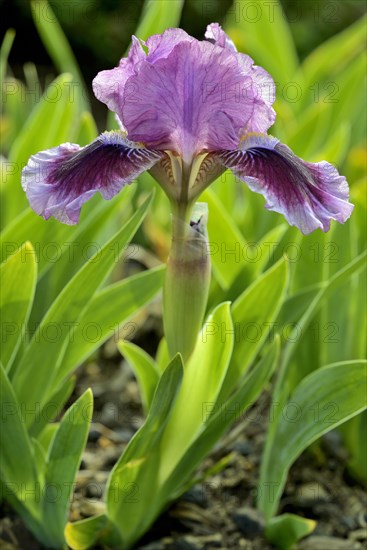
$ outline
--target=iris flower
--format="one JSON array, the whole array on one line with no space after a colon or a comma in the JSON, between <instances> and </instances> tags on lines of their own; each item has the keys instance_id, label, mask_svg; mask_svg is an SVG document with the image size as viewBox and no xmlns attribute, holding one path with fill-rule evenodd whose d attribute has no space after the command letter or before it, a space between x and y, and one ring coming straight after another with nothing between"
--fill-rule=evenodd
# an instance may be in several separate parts
<instances>
[{"instance_id":1,"label":"iris flower","mask_svg":"<svg viewBox=\"0 0 367 550\"><path fill-rule=\"evenodd\" d=\"M184 210L193 204L202 191L224 171L230 169L254 191L266 198L266 208L283 214L289 223L307 234L316 229L329 230L331 218L343 223L350 217L353 207L348 201L349 191L346 180L329 162L309 163L297 157L289 148L267 133L276 118L272 107L275 97L275 85L270 75L247 55L238 52L233 43L217 23L208 25L204 41L198 41L180 29L168 29L163 34L153 35L143 42L134 37L128 57L121 59L118 67L100 72L93 81L94 94L116 114L121 130L102 133L95 141L84 147L69 143L38 153L31 157L22 174L22 184L32 208L46 219L52 216L67 224L78 223L81 206L97 192L108 200L143 172L148 171L164 189L172 204Z\"/></svg>"}]
</instances>

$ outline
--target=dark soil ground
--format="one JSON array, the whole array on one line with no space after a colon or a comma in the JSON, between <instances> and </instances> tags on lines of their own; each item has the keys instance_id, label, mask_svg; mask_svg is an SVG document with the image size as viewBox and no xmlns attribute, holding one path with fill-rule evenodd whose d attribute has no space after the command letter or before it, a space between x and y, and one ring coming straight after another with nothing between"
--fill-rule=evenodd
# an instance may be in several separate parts
<instances>
[{"instance_id":1,"label":"dark soil ground","mask_svg":"<svg viewBox=\"0 0 367 550\"><path fill-rule=\"evenodd\" d=\"M255 507L259 466L266 433L266 413L258 415L258 410L266 411L267 395L263 394L253 415L250 413L233 427L202 465L201 472L213 467L224 458L227 463L224 469L194 487L166 511L135 548L141 550L178 550L221 549L268 550L273 548L263 537L263 521ZM348 458L337 432L332 432L301 456L292 467L280 505L280 512L291 512L318 521L314 534L299 542L297 550L357 550L367 547L366 494L364 488L349 476L346 464ZM78 381L73 399L82 393L86 387L91 387L95 397L95 410L87 447L77 479L77 487L72 504L70 519L74 521L102 512L101 498L109 472L132 436L144 421L137 385L130 369L118 353L114 342L109 341L95 358L83 366L78 373ZM31 537L14 513L3 503L0 522L0 549L5 550L42 550L41 545ZM146 348L153 348L158 336L154 332L154 314L144 318L144 332L137 333L137 340L145 339Z\"/></svg>"}]
</instances>

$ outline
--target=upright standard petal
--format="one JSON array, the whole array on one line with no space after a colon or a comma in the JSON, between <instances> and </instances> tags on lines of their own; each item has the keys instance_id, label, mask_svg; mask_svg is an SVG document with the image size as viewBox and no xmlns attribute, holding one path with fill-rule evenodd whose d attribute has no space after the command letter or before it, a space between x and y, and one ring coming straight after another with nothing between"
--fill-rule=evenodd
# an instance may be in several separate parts
<instances>
[{"instance_id":1,"label":"upright standard petal","mask_svg":"<svg viewBox=\"0 0 367 550\"><path fill-rule=\"evenodd\" d=\"M162 154L156 151L145 149L127 140L121 132L105 132L89 145L84 147L69 143L38 153L30 158L22 173L22 186L25 191L31 207L38 214L47 219L52 216L66 224L74 224L78 222L81 206L99 190L104 199L110 199L135 178L143 172L149 169L161 158Z\"/></svg>"},{"instance_id":2,"label":"upright standard petal","mask_svg":"<svg viewBox=\"0 0 367 550\"><path fill-rule=\"evenodd\" d=\"M205 37L207 40L224 48L227 48L235 52L238 52L233 42L230 38L222 29L218 23L213 23L208 25L206 30Z\"/></svg>"},{"instance_id":3,"label":"upright standard petal","mask_svg":"<svg viewBox=\"0 0 367 550\"><path fill-rule=\"evenodd\" d=\"M132 45L129 51L128 57L120 60L119 66L110 70L106 70L99 72L93 81L92 85L95 96L102 102L106 104L110 110L116 113L121 118L120 108L122 95L125 89L127 79L135 72L135 68L141 61L145 59L146 55L139 40L134 35L132 38Z\"/></svg>"},{"instance_id":4,"label":"upright standard petal","mask_svg":"<svg viewBox=\"0 0 367 550\"><path fill-rule=\"evenodd\" d=\"M153 35L148 38L145 43L148 48L148 54L146 58L147 62L153 64L159 60L168 57L172 50L178 43L195 41L195 39L189 35L184 30L177 28L169 28L161 34Z\"/></svg>"},{"instance_id":5,"label":"upright standard petal","mask_svg":"<svg viewBox=\"0 0 367 550\"><path fill-rule=\"evenodd\" d=\"M121 60L119 67L110 71L104 71L98 74L93 83L95 95L118 115L131 140L145 143L147 147L163 150L169 150L181 155L189 165L196 154L206 151L215 151L237 147L242 136L249 132L266 132L275 120L275 113L271 106L275 98L273 81L265 70L255 66L251 58L237 52L233 44L217 23L208 27L206 35L208 40L198 41L180 29L169 29L161 35L154 35L146 40L147 55L135 38L127 60Z\"/></svg>"},{"instance_id":6,"label":"upright standard petal","mask_svg":"<svg viewBox=\"0 0 367 550\"><path fill-rule=\"evenodd\" d=\"M127 79L138 71L139 65L142 61L153 64L158 60L168 56L176 44L187 41L193 41L194 39L181 29L167 29L164 33L150 36L145 43L149 53L147 55L142 46L144 43L134 36L132 38L132 44L127 57L120 60L119 66L110 70L106 70L99 72L93 81L93 90L95 95L99 100L107 105L110 110L116 113L123 125L123 117L121 109L123 98L135 97L136 86L132 83L126 86Z\"/></svg>"},{"instance_id":7,"label":"upright standard petal","mask_svg":"<svg viewBox=\"0 0 367 550\"><path fill-rule=\"evenodd\" d=\"M329 230L331 218L343 224L350 216L354 206L348 202L349 190L345 177L341 176L333 165L325 161L317 163L308 163L297 157L286 145L282 144L275 137L264 135L250 135L243 140L239 149L235 151L225 151L218 155L218 159L229 168L254 191L263 195L266 199L265 207L269 209L283 214L289 223L298 227L305 235L320 227L325 232Z\"/></svg>"},{"instance_id":8,"label":"upright standard petal","mask_svg":"<svg viewBox=\"0 0 367 550\"><path fill-rule=\"evenodd\" d=\"M269 101L263 100L256 85L257 68L253 67L251 60L245 65L242 58L230 50L205 41L201 42L195 40L179 42L167 57L158 59L153 65L146 61L140 64L138 70L126 82L127 92L124 96L119 114L131 140L143 142L149 147L177 152L188 162L197 154L205 150L212 151L236 148L244 131L266 131L274 119L274 112Z\"/></svg>"}]
</instances>

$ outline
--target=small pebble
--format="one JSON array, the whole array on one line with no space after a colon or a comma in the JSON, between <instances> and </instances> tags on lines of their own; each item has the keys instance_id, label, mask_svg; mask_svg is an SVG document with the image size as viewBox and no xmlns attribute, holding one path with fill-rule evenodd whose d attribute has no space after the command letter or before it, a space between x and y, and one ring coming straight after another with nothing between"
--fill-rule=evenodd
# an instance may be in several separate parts
<instances>
[{"instance_id":1,"label":"small pebble","mask_svg":"<svg viewBox=\"0 0 367 550\"><path fill-rule=\"evenodd\" d=\"M205 485L195 485L188 490L181 498L182 500L194 503L204 508L208 508L208 497L207 490Z\"/></svg>"},{"instance_id":2,"label":"small pebble","mask_svg":"<svg viewBox=\"0 0 367 550\"><path fill-rule=\"evenodd\" d=\"M264 527L264 520L261 514L258 510L251 508L247 507L243 507L236 512L232 514L232 518L239 529L244 534L249 538L254 537L258 535L263 531Z\"/></svg>"},{"instance_id":3,"label":"small pebble","mask_svg":"<svg viewBox=\"0 0 367 550\"><path fill-rule=\"evenodd\" d=\"M101 436L102 435L100 431L95 429L91 429L88 435L88 442L95 443L98 441Z\"/></svg>"},{"instance_id":4,"label":"small pebble","mask_svg":"<svg viewBox=\"0 0 367 550\"><path fill-rule=\"evenodd\" d=\"M100 414L99 422L110 428L111 428L115 427L118 422L119 414L118 408L115 404L111 402L106 402L108 403L105 403Z\"/></svg>"},{"instance_id":5,"label":"small pebble","mask_svg":"<svg viewBox=\"0 0 367 550\"><path fill-rule=\"evenodd\" d=\"M320 502L327 502L330 500L330 496L328 492L324 488L322 484L315 482L310 482L304 484L297 488L296 492L297 504L302 506L306 506L308 507Z\"/></svg>"},{"instance_id":6,"label":"small pebble","mask_svg":"<svg viewBox=\"0 0 367 550\"><path fill-rule=\"evenodd\" d=\"M367 538L367 531L364 527L364 529L358 529L350 533L349 538L352 540L358 540L365 541Z\"/></svg>"},{"instance_id":7,"label":"small pebble","mask_svg":"<svg viewBox=\"0 0 367 550\"><path fill-rule=\"evenodd\" d=\"M126 443L128 443L135 433L133 429L129 428L119 428L115 430L115 432L118 437L119 441Z\"/></svg>"},{"instance_id":8,"label":"small pebble","mask_svg":"<svg viewBox=\"0 0 367 550\"><path fill-rule=\"evenodd\" d=\"M106 512L106 507L104 503L97 500L91 500L85 499L82 503L80 510L83 515L87 517L102 514Z\"/></svg>"},{"instance_id":9,"label":"small pebble","mask_svg":"<svg viewBox=\"0 0 367 550\"><path fill-rule=\"evenodd\" d=\"M240 441L242 442L237 442L233 445L232 449L237 452L243 456L249 456L253 451L252 445L247 441Z\"/></svg>"}]
</instances>

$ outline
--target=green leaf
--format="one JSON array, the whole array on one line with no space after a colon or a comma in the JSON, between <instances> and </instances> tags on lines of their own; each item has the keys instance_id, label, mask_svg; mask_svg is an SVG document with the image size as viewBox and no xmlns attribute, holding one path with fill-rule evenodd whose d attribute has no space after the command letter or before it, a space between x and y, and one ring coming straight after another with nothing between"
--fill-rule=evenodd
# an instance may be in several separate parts
<instances>
[{"instance_id":1,"label":"green leaf","mask_svg":"<svg viewBox=\"0 0 367 550\"><path fill-rule=\"evenodd\" d=\"M37 106L33 111L21 133L14 143L10 152L9 161L19 163L17 175L19 180L20 172L21 168L26 164L30 156L41 150L55 146L68 139L71 129L75 122L76 107L76 103L70 95L70 87L73 81L70 73L65 73L56 78L48 87L39 102Z\"/></svg>"},{"instance_id":2,"label":"green leaf","mask_svg":"<svg viewBox=\"0 0 367 550\"><path fill-rule=\"evenodd\" d=\"M331 295L337 288L348 280L351 276L366 266L366 260L367 252L364 252L355 258L349 263L321 285L320 289L310 303L300 319L299 319L290 335L288 336L288 340L283 352L281 364L273 392L273 399L280 404L280 411L285 404L290 388L290 377L288 373L290 362L300 342L299 334L304 334L315 314L323 303L325 299ZM272 438L268 435L265 451L265 453L270 452ZM277 426L275 421L270 427L270 432Z\"/></svg>"},{"instance_id":3,"label":"green leaf","mask_svg":"<svg viewBox=\"0 0 367 550\"><path fill-rule=\"evenodd\" d=\"M163 372L170 361L170 359L167 342L165 338L163 336L159 343L156 355L156 364L160 371L161 372Z\"/></svg>"},{"instance_id":4,"label":"green leaf","mask_svg":"<svg viewBox=\"0 0 367 550\"><path fill-rule=\"evenodd\" d=\"M273 498L269 499L265 491L260 491L258 505L268 520L275 514L281 494L285 484L289 468L298 456L314 441L324 434L367 408L366 392L367 374L367 361L346 361L327 366L319 369L302 380L288 400L288 404L281 410L272 438L271 453L266 453L262 462L260 480L260 487L271 487Z\"/></svg>"},{"instance_id":5,"label":"green leaf","mask_svg":"<svg viewBox=\"0 0 367 550\"><path fill-rule=\"evenodd\" d=\"M9 370L24 335L33 301L35 289L37 272L37 267L34 249L28 241L14 254L7 259L0 267L0 283L2 290L0 295L1 339L2 344L0 354L0 360L4 366L5 370Z\"/></svg>"},{"instance_id":6,"label":"green leaf","mask_svg":"<svg viewBox=\"0 0 367 550\"><path fill-rule=\"evenodd\" d=\"M305 108L297 118L294 125L287 130L287 144L296 154L305 159L309 159L312 154L317 154L320 148L330 137L329 131L334 103L316 102Z\"/></svg>"},{"instance_id":7,"label":"green leaf","mask_svg":"<svg viewBox=\"0 0 367 550\"><path fill-rule=\"evenodd\" d=\"M3 83L5 78L9 54L15 37L15 29L8 29L5 34L1 45L0 52L0 82Z\"/></svg>"},{"instance_id":8,"label":"green leaf","mask_svg":"<svg viewBox=\"0 0 367 550\"><path fill-rule=\"evenodd\" d=\"M226 374L234 345L233 326L230 311L230 304L226 302L218 306L208 318L200 334L195 348L186 365L182 384L162 439L161 447L162 457L160 467L160 480L165 480L170 474L183 454L189 447L203 428L205 407L209 406L214 407Z\"/></svg>"},{"instance_id":9,"label":"green leaf","mask_svg":"<svg viewBox=\"0 0 367 550\"><path fill-rule=\"evenodd\" d=\"M218 301L222 301L226 300L235 301L243 292L245 288L251 284L263 271L269 263L271 267L271 258L280 240L284 235L287 230L287 224L280 224L270 230L257 242L248 242L243 252L244 265L229 289L218 292L214 298Z\"/></svg>"},{"instance_id":10,"label":"green leaf","mask_svg":"<svg viewBox=\"0 0 367 550\"><path fill-rule=\"evenodd\" d=\"M246 241L230 215L227 211L223 209L217 197L212 191L208 189L201 195L200 200L208 204L209 212L208 222L209 252L213 268L214 275L223 289L228 289L234 281L236 277L245 266L245 261L243 257L243 251L246 247Z\"/></svg>"},{"instance_id":11,"label":"green leaf","mask_svg":"<svg viewBox=\"0 0 367 550\"><path fill-rule=\"evenodd\" d=\"M367 411L354 417L343 425L341 429L345 445L349 453L348 467L353 476L364 484L367 484Z\"/></svg>"},{"instance_id":12,"label":"green leaf","mask_svg":"<svg viewBox=\"0 0 367 550\"><path fill-rule=\"evenodd\" d=\"M354 127L362 122L364 130L365 128L364 121L361 121L361 115L365 114L365 103L366 85L365 78L366 54L364 53L357 57L337 79L337 88L335 91L335 104L330 131L335 132L341 123L348 123L353 129L353 134L355 129ZM352 93L351 88L355 88L355 94Z\"/></svg>"},{"instance_id":13,"label":"green leaf","mask_svg":"<svg viewBox=\"0 0 367 550\"><path fill-rule=\"evenodd\" d=\"M70 95L70 86L72 82L71 74L65 74L60 76L51 83L27 120L24 126L12 145L9 155L9 159L5 164L6 168L3 189L4 199L7 203L6 216L4 222L4 226L13 220L25 207L27 203L25 194L20 184L21 170L27 163L30 156L40 151L57 145L69 139L72 127L75 123L77 104Z\"/></svg>"},{"instance_id":14,"label":"green leaf","mask_svg":"<svg viewBox=\"0 0 367 550\"><path fill-rule=\"evenodd\" d=\"M43 266L43 276L38 285L35 307L32 311L32 321L37 326L52 303L58 296L65 286L65 281L69 281L85 263L95 251L100 250L107 241L131 216L133 211L130 202L134 192L133 186L129 186L123 193L119 194L109 201L104 200L99 194L92 198L83 208L80 222L75 226L66 226L55 220L44 222L47 226L51 221L55 221L58 237L56 246L51 241L49 245L49 238L47 233L40 242L39 251L40 262ZM63 232L65 227L72 230L62 239ZM48 261L49 251L51 251L51 257ZM53 250L55 259L51 258ZM42 300L37 298L42 296Z\"/></svg>"},{"instance_id":15,"label":"green leaf","mask_svg":"<svg viewBox=\"0 0 367 550\"><path fill-rule=\"evenodd\" d=\"M48 453L46 463L43 508L43 518L49 539L53 546L62 547L64 543L64 529L67 519L67 515L75 477L80 464L82 453L86 444L93 408L93 398L92 393L89 388L66 412L56 432Z\"/></svg>"},{"instance_id":16,"label":"green leaf","mask_svg":"<svg viewBox=\"0 0 367 550\"><path fill-rule=\"evenodd\" d=\"M361 19L340 33L323 43L310 54L305 60L302 65L302 73L305 79L305 89L315 83L319 83L326 78L332 78L349 67L351 62L356 59L359 53L363 52L365 48L365 36L366 18L364 15ZM302 108L302 101L297 107Z\"/></svg>"},{"instance_id":17,"label":"green leaf","mask_svg":"<svg viewBox=\"0 0 367 550\"><path fill-rule=\"evenodd\" d=\"M284 514L271 519L266 526L265 531L265 537L277 547L281 550L290 550L295 543L299 540L313 532L316 526L316 521L308 519L292 514Z\"/></svg>"},{"instance_id":18,"label":"green leaf","mask_svg":"<svg viewBox=\"0 0 367 550\"><path fill-rule=\"evenodd\" d=\"M27 410L33 408L35 403L43 405L57 388L53 384L55 379L61 376L63 365L62 360L69 342L72 338L75 327L96 291L111 271L116 261L121 255L126 245L134 234L144 218L152 198L152 194L138 209L132 218L79 270L72 280L68 283L47 312L34 335L21 360L15 373L13 382L19 401ZM25 421L29 427L35 419L35 414L27 414ZM52 338L48 332L51 328L54 332ZM57 335L55 339L55 329Z\"/></svg>"},{"instance_id":19,"label":"green leaf","mask_svg":"<svg viewBox=\"0 0 367 550\"><path fill-rule=\"evenodd\" d=\"M324 331L319 339L320 355L323 364L352 359L362 359L366 356L367 330L367 317L365 311L365 307L367 295L367 285L366 270L354 275L342 285L338 293L334 293L323 305L321 310L320 329ZM365 249L365 241L359 245L356 231L359 220L357 215L352 218L347 226L335 224L330 234L330 245L335 249L334 262L327 263L327 275L329 279L336 271L356 257L359 251ZM356 214L361 205L356 205ZM359 213L365 215L361 208ZM332 345L326 345L327 340Z\"/></svg>"},{"instance_id":20,"label":"green leaf","mask_svg":"<svg viewBox=\"0 0 367 550\"><path fill-rule=\"evenodd\" d=\"M78 325L73 335L73 340L68 347L57 380L62 378L78 366L95 350L103 344L114 332L143 306L152 299L161 288L163 283L164 265L124 279L97 292L78 321ZM133 331L136 326L132 322L130 327ZM88 330L92 336L88 336Z\"/></svg>"},{"instance_id":21,"label":"green leaf","mask_svg":"<svg viewBox=\"0 0 367 550\"><path fill-rule=\"evenodd\" d=\"M216 405L212 403L203 412L204 428L178 463L162 489L162 499L171 500L181 495L187 488L186 483L194 470L213 448L216 443L233 423L240 418L244 411L254 403L270 377L277 363L279 354L279 340L277 337L265 352L263 357L242 381L240 386L228 401Z\"/></svg>"},{"instance_id":22,"label":"green leaf","mask_svg":"<svg viewBox=\"0 0 367 550\"><path fill-rule=\"evenodd\" d=\"M64 534L65 534L65 538L68 545L72 550L87 550L97 544L100 537L107 538L108 534L112 527L106 515L102 514L97 516L91 517L72 523L67 523Z\"/></svg>"},{"instance_id":23,"label":"green leaf","mask_svg":"<svg viewBox=\"0 0 367 550\"><path fill-rule=\"evenodd\" d=\"M21 407L15 395L9 380L2 366L0 364L0 400L2 408L2 425L0 443L0 474L1 480L5 486L4 496L9 493L13 493L19 501L23 501L28 491L28 496L27 506L32 509L36 509L36 504L29 496L33 493L35 498L36 485L38 478L38 474L34 459L32 445L25 426L21 413Z\"/></svg>"},{"instance_id":24,"label":"green leaf","mask_svg":"<svg viewBox=\"0 0 367 550\"><path fill-rule=\"evenodd\" d=\"M242 1L234 2L226 17L227 23L226 30L234 41L239 49L250 55L256 60L256 64L263 66L273 77L278 83L285 84L291 82L298 65L298 60L295 45L280 2L276 0L269 3L265 0L259 0L250 4Z\"/></svg>"},{"instance_id":25,"label":"green leaf","mask_svg":"<svg viewBox=\"0 0 367 550\"><path fill-rule=\"evenodd\" d=\"M53 255L57 255L67 248L64 244L73 240L76 228L62 224L56 220L52 219L46 221L42 218L34 213L30 208L26 208L9 223L4 228L0 235L0 240L1 260L3 261L27 240L28 240L34 245L38 268L38 278L41 278L44 273L54 265L53 260Z\"/></svg>"},{"instance_id":26,"label":"green leaf","mask_svg":"<svg viewBox=\"0 0 367 550\"><path fill-rule=\"evenodd\" d=\"M160 371L155 362L147 353L136 345L128 342L119 342L118 347L121 353L125 356L132 368L135 374L139 384L140 392L145 414L149 412L154 393L160 377Z\"/></svg>"},{"instance_id":27,"label":"green leaf","mask_svg":"<svg viewBox=\"0 0 367 550\"><path fill-rule=\"evenodd\" d=\"M59 424L58 422L52 422L54 423L49 423L43 428L42 432L38 435L37 440L40 446L42 447L46 458L51 443L54 438L56 431L58 430ZM33 438L33 441L35 441L35 438Z\"/></svg>"},{"instance_id":28,"label":"green leaf","mask_svg":"<svg viewBox=\"0 0 367 550\"><path fill-rule=\"evenodd\" d=\"M306 288L288 297L284 302L277 318L278 330L281 334L285 327L290 327L298 322L298 321L302 316L323 286L323 282Z\"/></svg>"},{"instance_id":29,"label":"green leaf","mask_svg":"<svg viewBox=\"0 0 367 550\"><path fill-rule=\"evenodd\" d=\"M222 398L227 397L251 364L271 331L276 328L275 320L284 300L288 282L288 265L284 260L280 261L264 273L248 288L242 293L232 306L232 314L235 331L235 337L236 345L234 349L230 366L222 390Z\"/></svg>"},{"instance_id":30,"label":"green leaf","mask_svg":"<svg viewBox=\"0 0 367 550\"><path fill-rule=\"evenodd\" d=\"M158 484L158 468L160 457L159 446L161 438L169 417L183 374L183 367L180 355L176 355L163 373L158 384L147 419L144 424L132 439L112 471L108 481L106 496L108 516L119 530L121 540L127 547L137 540L156 517L161 509L157 507L156 491Z\"/></svg>"},{"instance_id":31,"label":"green leaf","mask_svg":"<svg viewBox=\"0 0 367 550\"><path fill-rule=\"evenodd\" d=\"M94 119L91 113L87 111L81 112L79 126L75 141L81 146L85 146L92 142L98 135L98 130Z\"/></svg>"},{"instance_id":32,"label":"green leaf","mask_svg":"<svg viewBox=\"0 0 367 550\"><path fill-rule=\"evenodd\" d=\"M184 2L183 0L145 0L141 19L134 34L140 39L146 40L151 35L162 33L168 28L178 27Z\"/></svg>"},{"instance_id":33,"label":"green leaf","mask_svg":"<svg viewBox=\"0 0 367 550\"><path fill-rule=\"evenodd\" d=\"M294 264L293 275L290 287L290 291L293 293L309 288L323 282L327 278L325 257L330 257L332 261L337 254L338 249L337 245L327 244L327 235L321 231L316 231L311 234L306 236L302 236L299 242L298 247L299 252L297 260Z\"/></svg>"},{"instance_id":34,"label":"green leaf","mask_svg":"<svg viewBox=\"0 0 367 550\"><path fill-rule=\"evenodd\" d=\"M38 434L43 433L45 427L47 427L47 423L51 422L62 413L64 405L65 405L72 393L75 387L76 380L75 376L66 380L51 396L46 402L42 408L37 418L37 422L33 424L29 431L31 435L38 437Z\"/></svg>"},{"instance_id":35,"label":"green leaf","mask_svg":"<svg viewBox=\"0 0 367 550\"><path fill-rule=\"evenodd\" d=\"M83 77L73 53L65 35L49 3L45 0L37 0L31 2L31 7L33 19L44 45L55 65L60 72L70 72L73 76L74 86L69 90L74 93L81 105L87 107L89 103L85 91L85 85Z\"/></svg>"},{"instance_id":36,"label":"green leaf","mask_svg":"<svg viewBox=\"0 0 367 550\"><path fill-rule=\"evenodd\" d=\"M6 182L7 178L10 177L13 172L17 171L18 167L6 162L5 157L7 157L13 143L16 138L21 132L29 115L31 107L29 100L25 101L28 91L23 82L8 75L3 81L2 91L3 119L1 135L1 151L4 156L1 160L2 170L2 182Z\"/></svg>"},{"instance_id":37,"label":"green leaf","mask_svg":"<svg viewBox=\"0 0 367 550\"><path fill-rule=\"evenodd\" d=\"M254 274L256 276L263 271L264 267L270 262L271 258L271 250L277 247L280 241L284 236L288 229L288 225L286 223L282 223L272 228L264 235L262 237L256 245L256 251L258 251L258 257L254 255L254 261L255 265Z\"/></svg>"}]
</instances>

